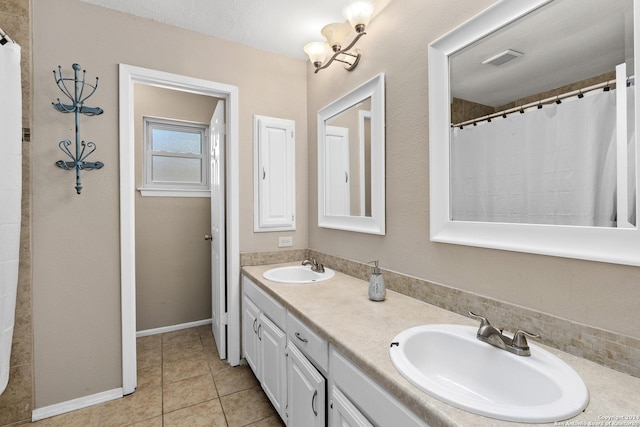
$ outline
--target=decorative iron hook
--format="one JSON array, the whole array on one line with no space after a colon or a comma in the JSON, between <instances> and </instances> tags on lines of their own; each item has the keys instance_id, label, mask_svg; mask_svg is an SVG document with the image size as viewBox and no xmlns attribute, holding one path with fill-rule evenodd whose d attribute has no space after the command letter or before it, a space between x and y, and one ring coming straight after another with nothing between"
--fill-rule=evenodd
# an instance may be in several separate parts
<instances>
[{"instance_id":1,"label":"decorative iron hook","mask_svg":"<svg viewBox=\"0 0 640 427\"><path fill-rule=\"evenodd\" d=\"M79 79L79 72L81 68L79 64L73 64L74 78L63 77L61 66L58 66L58 71L54 70L53 73L56 84L60 90L71 102L71 104L64 104L58 97L57 102L52 103L53 107L58 111L64 113L75 113L75 155L69 147L73 144L70 140L64 140L59 142L59 147L72 161L68 161L58 160L55 165L62 169L69 170L75 169L76 173L76 190L77 194L81 194L82 188L80 174L80 170L87 170L100 169L105 165L101 162L87 162L86 159L98 148L94 142L86 142L80 139L79 114L83 114L89 116L101 115L104 111L98 107L90 107L84 106L84 102L96 92L98 85L98 77L96 77L95 84L90 84L86 82L86 70L82 70L82 77ZM72 94L66 83L73 83L73 94ZM84 97L85 89L89 88L88 94Z\"/></svg>"}]
</instances>

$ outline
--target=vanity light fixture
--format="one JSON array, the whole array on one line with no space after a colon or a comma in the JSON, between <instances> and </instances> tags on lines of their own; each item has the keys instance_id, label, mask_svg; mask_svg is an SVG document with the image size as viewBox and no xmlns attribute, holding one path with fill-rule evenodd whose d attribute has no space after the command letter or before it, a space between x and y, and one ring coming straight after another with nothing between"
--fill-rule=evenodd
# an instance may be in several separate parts
<instances>
[{"instance_id":1,"label":"vanity light fixture","mask_svg":"<svg viewBox=\"0 0 640 427\"><path fill-rule=\"evenodd\" d=\"M322 28L321 32L326 41L322 42L310 42L304 46L304 51L308 56L310 61L315 67L315 73L322 69L326 68L334 61L345 63L345 70L352 71L356 67L360 59L361 55L357 49L353 49L358 40L366 34L365 29L373 13L374 8L374 4L373 0L349 0L342 9L342 14L349 22L329 24ZM343 45L352 31L355 31L356 35L347 46L343 48ZM330 58L325 61L328 54L331 54Z\"/></svg>"}]
</instances>

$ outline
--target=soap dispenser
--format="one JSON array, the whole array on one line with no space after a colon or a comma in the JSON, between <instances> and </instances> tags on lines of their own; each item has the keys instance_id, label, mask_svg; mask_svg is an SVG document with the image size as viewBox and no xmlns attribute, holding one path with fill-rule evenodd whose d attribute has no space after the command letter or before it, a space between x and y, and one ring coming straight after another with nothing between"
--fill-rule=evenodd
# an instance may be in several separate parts
<instances>
[{"instance_id":1,"label":"soap dispenser","mask_svg":"<svg viewBox=\"0 0 640 427\"><path fill-rule=\"evenodd\" d=\"M379 260L369 262L374 265L370 279L369 283L368 294L370 300L375 301L383 301L386 296L386 290L384 280L379 267Z\"/></svg>"}]
</instances>

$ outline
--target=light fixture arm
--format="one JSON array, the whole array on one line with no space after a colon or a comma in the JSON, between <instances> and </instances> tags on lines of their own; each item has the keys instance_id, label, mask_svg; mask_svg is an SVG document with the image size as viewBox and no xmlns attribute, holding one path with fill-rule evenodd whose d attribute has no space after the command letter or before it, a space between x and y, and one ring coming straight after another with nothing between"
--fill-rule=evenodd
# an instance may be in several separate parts
<instances>
[{"instance_id":1,"label":"light fixture arm","mask_svg":"<svg viewBox=\"0 0 640 427\"><path fill-rule=\"evenodd\" d=\"M318 71L326 68L335 60L349 65L349 67L345 67L346 70L350 71L354 69L358 63L361 55L359 54L353 54L349 52L355 45L360 38L367 33L363 31L357 34L348 46L337 51L336 51L326 63L320 66L315 69L314 73L317 73ZM350 62L336 58L340 55L347 55L355 58L353 62Z\"/></svg>"}]
</instances>

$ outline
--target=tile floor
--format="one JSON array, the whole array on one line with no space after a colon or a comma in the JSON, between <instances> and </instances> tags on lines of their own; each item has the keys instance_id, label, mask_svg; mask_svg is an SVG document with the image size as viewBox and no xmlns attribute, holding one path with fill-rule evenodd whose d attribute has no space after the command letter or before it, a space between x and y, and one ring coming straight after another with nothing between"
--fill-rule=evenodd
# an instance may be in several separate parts
<instances>
[{"instance_id":1,"label":"tile floor","mask_svg":"<svg viewBox=\"0 0 640 427\"><path fill-rule=\"evenodd\" d=\"M137 342L138 386L135 393L120 399L36 422L36 427L58 427L89 426L93 427L122 426L152 427L187 426L191 427L208 426L242 426L261 427L284 426L248 366L231 367L218 357L210 326L202 326L183 330L139 338Z\"/></svg>"}]
</instances>

